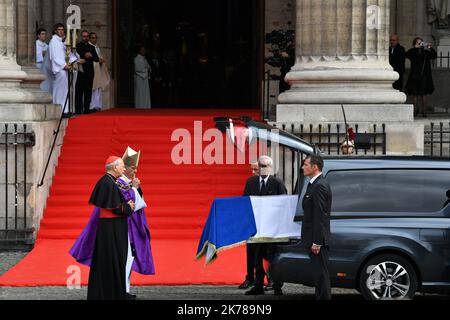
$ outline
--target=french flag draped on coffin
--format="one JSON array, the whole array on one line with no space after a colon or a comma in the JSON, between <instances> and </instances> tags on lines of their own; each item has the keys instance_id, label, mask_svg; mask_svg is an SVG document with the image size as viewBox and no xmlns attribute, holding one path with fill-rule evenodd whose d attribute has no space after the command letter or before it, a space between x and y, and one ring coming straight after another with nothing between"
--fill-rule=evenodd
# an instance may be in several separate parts
<instances>
[{"instance_id":1,"label":"french flag draped on coffin","mask_svg":"<svg viewBox=\"0 0 450 320\"><path fill-rule=\"evenodd\" d=\"M206 265L214 261L220 252L224 250L233 248L248 242L285 242L291 239L296 239L300 238L300 226L294 220L298 200L298 196L275 196L253 197L243 197L216 199L212 205L209 216L204 228L197 252L197 260L206 255Z\"/></svg>"}]
</instances>

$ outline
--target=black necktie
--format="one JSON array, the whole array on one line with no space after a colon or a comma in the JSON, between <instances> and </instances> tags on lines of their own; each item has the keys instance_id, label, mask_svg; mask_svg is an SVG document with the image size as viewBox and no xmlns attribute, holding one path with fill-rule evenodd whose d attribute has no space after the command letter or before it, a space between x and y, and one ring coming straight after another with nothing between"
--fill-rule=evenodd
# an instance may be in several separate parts
<instances>
[{"instance_id":1,"label":"black necktie","mask_svg":"<svg viewBox=\"0 0 450 320\"><path fill-rule=\"evenodd\" d=\"M262 180L260 195L267 195L267 188L265 180Z\"/></svg>"}]
</instances>

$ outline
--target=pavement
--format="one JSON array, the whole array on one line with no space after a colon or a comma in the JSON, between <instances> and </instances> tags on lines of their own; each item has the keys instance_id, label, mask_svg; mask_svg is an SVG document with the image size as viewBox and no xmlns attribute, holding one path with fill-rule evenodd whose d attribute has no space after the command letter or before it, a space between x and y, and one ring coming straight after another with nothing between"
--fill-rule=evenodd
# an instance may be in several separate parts
<instances>
[{"instance_id":1,"label":"pavement","mask_svg":"<svg viewBox=\"0 0 450 320\"><path fill-rule=\"evenodd\" d=\"M206 286L202 285L192 286L156 286L132 287L132 293L137 295L139 300L198 300L225 301L240 300L244 301L285 300L314 300L314 289L300 285L286 284L283 289L285 295L281 297L275 297L271 292L267 292L264 296L253 297L245 296L243 291L237 289L237 286ZM79 289L70 289L66 287L21 287L17 288L9 287L0 287L0 300L85 300L87 295L87 288L83 287ZM26 256L26 252L0 252L0 276L6 272ZM359 301L363 300L360 294L356 290L338 289L332 289L333 300ZM450 296L428 295L418 295L417 300L450 300Z\"/></svg>"}]
</instances>

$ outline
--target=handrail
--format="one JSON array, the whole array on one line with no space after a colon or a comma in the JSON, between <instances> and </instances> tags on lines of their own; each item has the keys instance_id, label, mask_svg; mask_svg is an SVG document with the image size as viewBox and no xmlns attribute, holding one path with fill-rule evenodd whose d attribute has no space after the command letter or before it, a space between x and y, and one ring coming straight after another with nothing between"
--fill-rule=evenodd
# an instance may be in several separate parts
<instances>
[{"instance_id":1,"label":"handrail","mask_svg":"<svg viewBox=\"0 0 450 320\"><path fill-rule=\"evenodd\" d=\"M54 134L54 139L52 145L46 164L40 183L39 182L38 187L42 187L44 184L45 177L52 157L60 131L63 119L65 118L65 111L68 105L71 94L72 87L73 83L73 72L71 68L68 72L68 92L62 112L57 129L53 134Z\"/></svg>"}]
</instances>

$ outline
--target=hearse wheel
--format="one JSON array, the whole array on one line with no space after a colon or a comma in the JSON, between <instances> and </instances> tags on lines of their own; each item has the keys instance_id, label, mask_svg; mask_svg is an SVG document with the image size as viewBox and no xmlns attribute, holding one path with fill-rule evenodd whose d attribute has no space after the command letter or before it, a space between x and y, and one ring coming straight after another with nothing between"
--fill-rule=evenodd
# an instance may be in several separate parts
<instances>
[{"instance_id":1,"label":"hearse wheel","mask_svg":"<svg viewBox=\"0 0 450 320\"><path fill-rule=\"evenodd\" d=\"M361 292L365 299L370 300L406 300L414 298L418 284L416 272L410 263L405 259L400 256L392 254L384 254L375 257L369 260L361 272L360 279L360 284Z\"/></svg>"}]
</instances>

